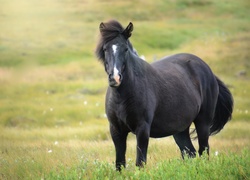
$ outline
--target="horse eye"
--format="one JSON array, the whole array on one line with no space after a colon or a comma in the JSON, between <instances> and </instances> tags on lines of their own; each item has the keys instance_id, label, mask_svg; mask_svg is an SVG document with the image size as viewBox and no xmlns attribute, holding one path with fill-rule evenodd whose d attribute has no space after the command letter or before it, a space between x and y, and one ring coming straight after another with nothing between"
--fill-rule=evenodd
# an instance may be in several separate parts
<instances>
[{"instance_id":1,"label":"horse eye","mask_svg":"<svg viewBox=\"0 0 250 180\"><path fill-rule=\"evenodd\" d=\"M126 48L125 51L126 53L128 50L128 48Z\"/></svg>"},{"instance_id":2,"label":"horse eye","mask_svg":"<svg viewBox=\"0 0 250 180\"><path fill-rule=\"evenodd\" d=\"M103 47L103 51L106 52L107 49Z\"/></svg>"}]
</instances>

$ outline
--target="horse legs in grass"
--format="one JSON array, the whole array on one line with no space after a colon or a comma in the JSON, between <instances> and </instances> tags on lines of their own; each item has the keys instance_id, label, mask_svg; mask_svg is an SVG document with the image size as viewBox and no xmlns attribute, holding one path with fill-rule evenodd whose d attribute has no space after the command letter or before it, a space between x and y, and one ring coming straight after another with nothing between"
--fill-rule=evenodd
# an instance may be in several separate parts
<instances>
[{"instance_id":1,"label":"horse legs in grass","mask_svg":"<svg viewBox=\"0 0 250 180\"><path fill-rule=\"evenodd\" d=\"M148 148L150 128L145 124L141 126L136 130L137 147L137 153L136 162L136 166L143 167L144 163L146 163L147 157L147 150Z\"/></svg>"},{"instance_id":2,"label":"horse legs in grass","mask_svg":"<svg viewBox=\"0 0 250 180\"><path fill-rule=\"evenodd\" d=\"M182 132L178 133L174 135L173 136L175 140L175 141L179 147L180 151L181 151L182 157L184 160L184 156L187 155L189 156L187 157L195 157L196 155L196 151L191 141L189 131L189 126L187 129Z\"/></svg>"},{"instance_id":3,"label":"horse legs in grass","mask_svg":"<svg viewBox=\"0 0 250 180\"><path fill-rule=\"evenodd\" d=\"M122 132L124 133L118 132L111 124L110 127L110 131L113 142L115 146L116 154L116 170L120 171L122 166L124 166L125 168L126 162L125 156L126 150L126 143L128 132Z\"/></svg>"},{"instance_id":4,"label":"horse legs in grass","mask_svg":"<svg viewBox=\"0 0 250 180\"><path fill-rule=\"evenodd\" d=\"M209 136L209 125L200 119L201 120L197 119L194 122L197 134L198 139L199 149L198 151L200 156L202 155L205 150L209 156L209 142L208 144Z\"/></svg>"}]
</instances>

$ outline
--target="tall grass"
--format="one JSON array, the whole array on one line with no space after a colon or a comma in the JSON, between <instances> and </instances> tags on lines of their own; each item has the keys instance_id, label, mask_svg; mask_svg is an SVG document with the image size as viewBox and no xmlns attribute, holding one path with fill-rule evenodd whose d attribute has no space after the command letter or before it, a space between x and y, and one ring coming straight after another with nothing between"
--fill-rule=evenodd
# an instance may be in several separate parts
<instances>
[{"instance_id":1,"label":"tall grass","mask_svg":"<svg viewBox=\"0 0 250 180\"><path fill-rule=\"evenodd\" d=\"M62 149L55 148L42 152L40 158L38 157L34 158L34 154L32 152L38 151L38 149L31 149L26 152L30 156L20 157L16 158L13 162L1 160L1 165L3 165L1 177L5 179L178 179L182 178L187 179L217 179L221 177L228 179L248 179L250 175L248 168L250 164L248 160L249 158L249 149L242 150L240 154L230 153L211 154L209 161L206 156L183 160L179 158L174 158L166 160L162 160L153 164L147 165L142 169L140 169L134 166L134 162L130 159L128 160L127 167L120 173L115 171L114 163L108 162L102 159L93 159L95 160L87 159L91 156L86 157L84 153L80 154L79 151L72 150L72 144L68 142L70 146L64 148L68 150L66 151ZM90 155L93 156L100 157L98 153L95 152ZM89 146L88 148L93 148L93 146ZM20 147L19 151L23 151ZM63 154L64 158L60 158Z\"/></svg>"}]
</instances>

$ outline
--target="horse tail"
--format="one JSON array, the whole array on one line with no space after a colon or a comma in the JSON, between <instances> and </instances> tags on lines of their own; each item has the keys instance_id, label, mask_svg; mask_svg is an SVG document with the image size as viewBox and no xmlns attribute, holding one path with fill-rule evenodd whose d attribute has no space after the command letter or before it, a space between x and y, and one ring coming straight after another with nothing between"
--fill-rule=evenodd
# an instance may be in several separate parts
<instances>
[{"instance_id":1,"label":"horse tail","mask_svg":"<svg viewBox=\"0 0 250 180\"><path fill-rule=\"evenodd\" d=\"M223 128L226 123L231 119L233 110L233 105L234 103L233 98L231 93L224 83L217 77L216 78L219 88L219 92L216 106L215 113L213 120L210 125L210 135L213 135L219 133Z\"/></svg>"}]
</instances>

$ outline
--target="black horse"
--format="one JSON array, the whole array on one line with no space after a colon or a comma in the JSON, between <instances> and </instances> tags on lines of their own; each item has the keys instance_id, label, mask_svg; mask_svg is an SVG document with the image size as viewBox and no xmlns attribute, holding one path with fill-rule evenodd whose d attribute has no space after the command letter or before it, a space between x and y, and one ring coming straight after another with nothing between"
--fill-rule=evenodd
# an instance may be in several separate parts
<instances>
[{"instance_id":1,"label":"black horse","mask_svg":"<svg viewBox=\"0 0 250 180\"><path fill-rule=\"evenodd\" d=\"M199 146L199 156L205 151L209 152L209 146L208 142L209 136L218 133L231 118L233 107L233 98L228 88L213 73L206 63L196 56L189 54L178 54L166 57L156 62L150 64L139 58L130 41L128 40L133 29L133 24L131 23L124 29L119 22L113 20L106 23L100 23L100 40L96 50L96 54L99 60L104 64L105 70L108 76L109 86L106 96L106 112L110 125L110 131L116 150L116 169L120 170L121 166L125 166L126 139L129 132L135 133L137 141L137 151L136 166L142 166L146 162L149 137L159 138L172 135L180 149L182 156L186 154L191 157L196 156L196 151L191 142L189 128L193 121L197 134Z\"/></svg>"}]
</instances>

